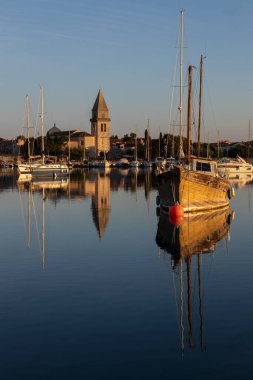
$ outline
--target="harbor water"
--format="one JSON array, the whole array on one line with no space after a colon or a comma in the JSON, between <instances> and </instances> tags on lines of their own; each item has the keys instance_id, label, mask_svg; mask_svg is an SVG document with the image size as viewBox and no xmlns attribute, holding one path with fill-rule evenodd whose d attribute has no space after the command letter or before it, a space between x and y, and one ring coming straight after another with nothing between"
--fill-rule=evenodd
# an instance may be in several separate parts
<instances>
[{"instance_id":1,"label":"harbor water","mask_svg":"<svg viewBox=\"0 0 253 380\"><path fill-rule=\"evenodd\" d=\"M192 219L186 217L183 222L171 224L168 215L162 214L157 206L157 195L155 173L142 169L106 169L78 170L65 179L48 181L18 181L12 170L0 171L0 231L1 243L0 266L0 347L1 379L140 379L250 379L252 375L253 333L253 258L252 254L253 182L251 178L234 180L236 195L231 201L229 209L217 214Z\"/></svg>"}]
</instances>

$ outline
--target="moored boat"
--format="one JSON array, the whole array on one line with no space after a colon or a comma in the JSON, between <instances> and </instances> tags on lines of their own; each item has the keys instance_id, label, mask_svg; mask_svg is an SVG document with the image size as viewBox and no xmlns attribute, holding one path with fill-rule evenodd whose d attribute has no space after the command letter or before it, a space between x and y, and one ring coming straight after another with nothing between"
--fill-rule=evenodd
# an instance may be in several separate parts
<instances>
[{"instance_id":1,"label":"moored boat","mask_svg":"<svg viewBox=\"0 0 253 380\"><path fill-rule=\"evenodd\" d=\"M172 170L168 170L162 173L157 176L159 196L159 202L158 202L163 210L167 210L176 203L178 202L185 212L197 212L218 209L218 208L227 207L230 199L233 194L233 190L232 186L228 181L217 176L217 165L215 161L202 159L192 159L190 166L186 167L178 165L174 165Z\"/></svg>"},{"instance_id":2,"label":"moored boat","mask_svg":"<svg viewBox=\"0 0 253 380\"><path fill-rule=\"evenodd\" d=\"M252 164L246 162L243 158L238 155L234 159L230 158L224 158L218 161L217 165L219 174L226 177L232 174L244 174L246 173L251 174L252 172L252 168L253 168Z\"/></svg>"},{"instance_id":3,"label":"moored boat","mask_svg":"<svg viewBox=\"0 0 253 380\"><path fill-rule=\"evenodd\" d=\"M187 160L185 165L173 165L173 169L162 173L157 176L159 196L159 203L162 209L167 210L178 202L186 213L212 210L229 206L229 201L233 193L232 185L225 179L218 176L217 167L217 162L213 160L198 158L192 158L190 154L191 118L192 90L192 71L193 67L189 65L188 88L188 107L187 130Z\"/></svg>"},{"instance_id":4,"label":"moored boat","mask_svg":"<svg viewBox=\"0 0 253 380\"><path fill-rule=\"evenodd\" d=\"M60 176L61 177L68 175L71 169L72 169L72 165L59 163L46 162L45 158L44 147L44 107L43 88L41 85L40 88L41 110L40 116L41 120L42 142L42 152L41 161L33 163L30 158L30 152L29 129L29 99L26 95L26 103L27 123L27 127L26 125L28 137L27 139L28 141L28 162L19 164L17 168L19 174L31 174L32 177L51 177L55 178Z\"/></svg>"}]
</instances>

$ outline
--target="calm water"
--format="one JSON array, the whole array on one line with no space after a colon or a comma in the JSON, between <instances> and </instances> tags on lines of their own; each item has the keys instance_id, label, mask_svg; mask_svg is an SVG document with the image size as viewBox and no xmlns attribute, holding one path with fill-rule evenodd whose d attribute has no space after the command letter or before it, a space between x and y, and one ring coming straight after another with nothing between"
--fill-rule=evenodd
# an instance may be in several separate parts
<instances>
[{"instance_id":1,"label":"calm water","mask_svg":"<svg viewBox=\"0 0 253 380\"><path fill-rule=\"evenodd\" d=\"M125 171L94 171L75 173L69 181L57 182L18 183L11 174L0 172L0 235L1 239L0 272L0 359L1 379L207 379L247 379L252 377L253 363L253 258L252 254L253 236L252 228L253 186L250 182L237 189L236 196L230 203L235 215L222 214L211 218L185 222L179 229L171 225L166 216L157 217L155 183L152 173ZM201 250L206 253L197 254Z\"/></svg>"}]
</instances>

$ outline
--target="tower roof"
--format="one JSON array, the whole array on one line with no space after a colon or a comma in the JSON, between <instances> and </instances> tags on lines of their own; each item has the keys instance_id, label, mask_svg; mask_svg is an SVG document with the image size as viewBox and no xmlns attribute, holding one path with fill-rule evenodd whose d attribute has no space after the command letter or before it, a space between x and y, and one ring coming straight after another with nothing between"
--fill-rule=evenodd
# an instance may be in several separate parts
<instances>
[{"instance_id":1,"label":"tower roof","mask_svg":"<svg viewBox=\"0 0 253 380\"><path fill-rule=\"evenodd\" d=\"M104 97L100 88L96 99L96 100L92 109L92 113L93 117L101 117L102 114L108 115L109 110L104 99ZM106 117L108 117L107 115Z\"/></svg>"}]
</instances>

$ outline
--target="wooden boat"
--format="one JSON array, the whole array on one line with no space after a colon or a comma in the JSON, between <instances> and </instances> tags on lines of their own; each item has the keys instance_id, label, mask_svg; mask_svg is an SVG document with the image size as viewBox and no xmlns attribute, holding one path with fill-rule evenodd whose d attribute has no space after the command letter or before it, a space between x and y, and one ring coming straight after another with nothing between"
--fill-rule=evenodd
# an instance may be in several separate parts
<instances>
[{"instance_id":1,"label":"wooden boat","mask_svg":"<svg viewBox=\"0 0 253 380\"><path fill-rule=\"evenodd\" d=\"M162 208L167 209L178 202L185 212L195 212L212 210L228 206L229 200L234 193L232 186L227 180L219 177L217 170L217 163L213 160L198 158L192 158L190 152L191 121L192 87L192 66L189 66L188 85L188 107L187 130L187 160L185 165L174 165L167 171L157 175L159 197L158 195L158 202Z\"/></svg>"},{"instance_id":2,"label":"wooden boat","mask_svg":"<svg viewBox=\"0 0 253 380\"><path fill-rule=\"evenodd\" d=\"M228 181L217 176L217 165L215 161L202 159L192 159L189 167L174 165L172 169L164 172L157 176L158 190L159 194L157 203L161 206L162 209L167 210L176 203L179 203L183 208L185 212L196 212L212 210L229 206L229 201L233 193L233 187ZM201 168L206 170L200 171Z\"/></svg>"}]
</instances>

